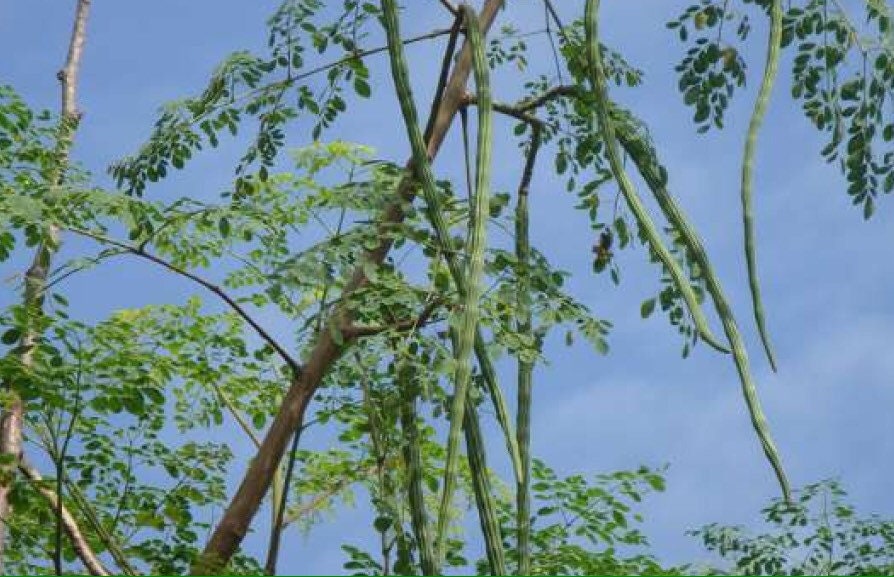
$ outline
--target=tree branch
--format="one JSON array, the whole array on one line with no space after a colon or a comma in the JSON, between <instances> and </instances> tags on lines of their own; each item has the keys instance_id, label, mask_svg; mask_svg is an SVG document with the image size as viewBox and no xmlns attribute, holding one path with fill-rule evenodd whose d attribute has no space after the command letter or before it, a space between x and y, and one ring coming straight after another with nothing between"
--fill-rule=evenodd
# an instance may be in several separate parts
<instances>
[{"instance_id":1,"label":"tree branch","mask_svg":"<svg viewBox=\"0 0 894 577\"><path fill-rule=\"evenodd\" d=\"M243 101L265 91L286 88L297 82L353 61L387 51L387 46L378 46L370 49L358 51L318 66L300 74L287 78L247 91L236 96L231 100L226 101L225 106L230 106L236 102ZM403 41L404 46L432 39L451 34L452 28L438 29L409 38ZM208 108L204 113L192 119L190 124L195 124L223 106L221 105Z\"/></svg>"},{"instance_id":2,"label":"tree branch","mask_svg":"<svg viewBox=\"0 0 894 577\"><path fill-rule=\"evenodd\" d=\"M337 481L331 486L318 493L306 501L284 516L282 523L283 528L295 522L319 509L330 499L352 484L362 479L358 478L343 477ZM373 465L361 473L361 477L367 477L376 473L377 467Z\"/></svg>"},{"instance_id":3,"label":"tree branch","mask_svg":"<svg viewBox=\"0 0 894 577\"><path fill-rule=\"evenodd\" d=\"M418 327L424 326L430 322L436 322L441 319L431 319L432 314L443 301L440 299L432 299L420 313L418 317L400 320L388 325L382 325L370 326L353 324L341 330L343 337L347 339L353 339L361 337L372 336L389 330L402 331L412 330Z\"/></svg>"},{"instance_id":4,"label":"tree branch","mask_svg":"<svg viewBox=\"0 0 894 577\"><path fill-rule=\"evenodd\" d=\"M222 571L241 543L268 489L285 451L290 435L302 425L307 407L327 372L344 351L346 342L336 343L332 331L324 329L310 352L302 371L293 381L262 443L262 447L251 461L241 483L203 552L191 569L193 574L205 574ZM444 91L427 145L430 159L436 156L456 115L471 67L471 49L466 43ZM409 170L398 186L393 198L379 216L379 230L387 232L405 220L405 206L415 198L416 183ZM381 234L379 245L363 255L343 293L349 295L369 283L364 267L382 263L391 249L393 241L390 234ZM487 0L479 14L483 32L490 27L504 0ZM339 306L333 313L330 321L340 327L351 323L351 312Z\"/></svg>"},{"instance_id":5,"label":"tree branch","mask_svg":"<svg viewBox=\"0 0 894 577\"><path fill-rule=\"evenodd\" d=\"M121 546L117 541L113 534L108 531L97 516L96 512L83 493L77 485L66 478L66 484L68 491L76 506L84 517L96 535L105 546L111 556L115 561L125 575L133 576L139 574L131 565Z\"/></svg>"},{"instance_id":6,"label":"tree branch","mask_svg":"<svg viewBox=\"0 0 894 577\"><path fill-rule=\"evenodd\" d=\"M47 177L47 183L51 189L55 189L62 183L67 167L74 133L82 116L77 108L77 85L91 0L78 0L64 68L57 75L61 85L61 116L57 129L55 147L55 162ZM8 402L0 414L0 457L8 458L10 463L0 466L0 472L4 480L0 482L0 573L3 569L6 538L6 525L12 512L9 496L16 470L15 463L23 457L22 436L24 417L24 405L15 383L3 382L3 389L8 389L9 397ZM30 266L25 275L24 306L29 313L42 313L44 296L52 258L59 245L59 228L50 224L38 246ZM30 320L26 326L20 343L22 352L20 360L23 366L30 367L33 363L34 346L40 337L39 331Z\"/></svg>"},{"instance_id":7,"label":"tree branch","mask_svg":"<svg viewBox=\"0 0 894 577\"><path fill-rule=\"evenodd\" d=\"M64 529L71 542L73 548L78 557L92 575L101 576L111 575L109 571L104 567L90 546L80 529L76 520L55 491L45 485L39 471L31 466L26 460L21 459L18 464L19 470L33 483L35 487L48 502L54 510L60 510L62 523Z\"/></svg>"},{"instance_id":8,"label":"tree branch","mask_svg":"<svg viewBox=\"0 0 894 577\"><path fill-rule=\"evenodd\" d=\"M215 294L220 298L254 329L259 336L277 352L290 368L295 375L299 375L302 369L296 360L262 327L253 319L243 307L218 286L196 275L146 251L140 247L136 247L88 230L71 227L67 227L71 232L94 240L102 244L108 244L122 249L134 255L138 256L165 268L198 284Z\"/></svg>"},{"instance_id":9,"label":"tree branch","mask_svg":"<svg viewBox=\"0 0 894 577\"><path fill-rule=\"evenodd\" d=\"M454 17L459 18L460 14L456 7L448 0L439 0L440 4L451 13Z\"/></svg>"}]
</instances>

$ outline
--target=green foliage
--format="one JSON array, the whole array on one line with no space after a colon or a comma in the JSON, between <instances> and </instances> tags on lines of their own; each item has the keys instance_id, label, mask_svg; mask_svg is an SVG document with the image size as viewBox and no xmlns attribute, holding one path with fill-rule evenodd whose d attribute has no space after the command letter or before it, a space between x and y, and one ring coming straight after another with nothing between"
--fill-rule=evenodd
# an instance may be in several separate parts
<instances>
[{"instance_id":1,"label":"green foliage","mask_svg":"<svg viewBox=\"0 0 894 577\"><path fill-rule=\"evenodd\" d=\"M532 558L531 575L585 575L676 574L673 569L664 569L647 551L648 541L636 526L644 518L634 509L649 492L665 490L663 471L642 467L635 471L626 471L597 475L591 480L582 475L573 475L563 478L539 460L534 459L532 471L532 520L531 549ZM503 502L499 508L508 557L516 556L516 534L512 526L512 509L509 502ZM478 567L482 575L485 568L479 560Z\"/></svg>"},{"instance_id":2,"label":"green foliage","mask_svg":"<svg viewBox=\"0 0 894 577\"><path fill-rule=\"evenodd\" d=\"M894 120L884 114L884 101L894 85L894 44L891 39L892 17L890 6L886 2L866 1L858 14L848 14L844 4L833 0L807 0L787 4L782 31L782 47L792 49L791 93L811 123L829 137L820 154L828 162L837 162L847 182L847 192L854 205L861 206L866 219L873 215L878 194L894 191L894 156L885 145L894 139ZM722 129L723 115L736 88L745 84L745 64L741 56L741 43L747 39L751 28L748 16L724 0L703 0L690 6L676 19L668 23L690 47L677 69L680 74L679 89L686 105L696 108L694 118L700 132L708 130L712 124ZM747 0L763 10L769 10L771 0ZM734 24L736 40L729 39L730 26L723 27L725 22ZM690 38L690 28L695 32L694 40ZM867 26L858 25L862 17Z\"/></svg>"},{"instance_id":3,"label":"green foliage","mask_svg":"<svg viewBox=\"0 0 894 577\"><path fill-rule=\"evenodd\" d=\"M718 554L724 562L719 567L710 569L709 574L731 575L894 575L894 521L883 519L875 515L860 518L852 505L847 503L845 491L838 482L832 480L808 485L796 492L796 498L791 505L777 499L762 511L765 522L772 528L769 532L758 534L739 526L708 525L690 534L701 539L707 549Z\"/></svg>"},{"instance_id":4,"label":"green foliage","mask_svg":"<svg viewBox=\"0 0 894 577\"><path fill-rule=\"evenodd\" d=\"M645 319L660 309L684 338L683 355L709 333L701 310L710 295L728 337L756 430L783 486L787 485L758 402L738 328L700 240L667 189L669 178L645 124L607 96L607 84L636 90L644 73L595 37L595 10L557 31L556 74L531 69L528 33L509 24L492 40L480 39L468 13L465 35L475 46L476 92L465 104L479 107L477 182L466 198L460 185L433 174L402 54L396 2L325 1L285 0L269 20L265 53L236 52L220 63L198 95L164 106L145 145L110 168L116 187L99 188L77 166L60 170L59 142L72 127L33 110L9 87L0 87L0 262L47 242L50 228L91 239L55 256L41 313L16 303L0 312L0 381L13 384L26 402L27 452L54 491L61 472L61 495L95 552L124 570L170 574L188 571L228 500L227 487L279 412L286 392L324 334L335 347L311 402L313 417L303 421L332 433L332 447L288 453L296 472L285 499L284 524L308 531L360 497L369 498L378 552L345 543L345 570L359 574L434 574L438 566L504 573L528 549L533 574L675 574L650 556L635 507L647 492L664 490L663 476L650 468L595 477L562 477L535 460L530 481L530 535L519 540L519 502L488 467L478 418L490 418L482 399L490 398L518 482L523 468L511 417L493 362L508 354L529 371L518 392L530 406L532 365L548 362L542 343L560 329L570 345L576 334L605 355L611 323L568 292L569 272L556 268L538 247L509 250L496 231L519 231L507 192L489 193L490 143L503 144L507 135L490 134L490 114L514 110L516 144L527 155L534 134L549 155L546 165L586 215L593 239L593 270L620 284L625 249L641 246L661 273L638 312ZM868 39L836 2L808 0L791 4L783 21L782 44L793 56L793 93L811 122L829 137L822 156L841 163L854 201L870 216L878 193L894 190L894 156L884 146L894 139L894 124L883 112L894 77L890 8L875 0L866 3ZM857 519L836 484L808 485L791 505L776 503L764 512L777 532L752 538L741 529L711 526L696 533L738 573L891 573L893 528L882 519ZM668 25L688 47L677 71L685 105L692 107L697 132L723 128L731 99L745 81L744 45L752 28L745 10L725 1L701 0ZM414 159L412 170L359 144L321 141L327 129L347 113L353 98L369 98L375 85L366 61L388 48L372 44L377 19L388 25L392 63ZM118 258L131 258L190 284L198 294L181 303L118 310L89 320L67 298L65 281ZM6 570L30 574L51 574L55 513L31 481L9 475L13 488ZM248 124L255 131L223 190L165 200L153 197L153 185ZM508 67L525 97L514 105L490 101L488 68ZM469 564L464 512L477 508L489 558ZM625 160L631 160L667 221L655 224L625 173ZM257 574L260 562L244 553L227 561L233 574ZM64 570L81 570L71 544L63 539ZM433 543L431 524L443 496L439 543ZM462 420L469 462L457 457ZM515 240L528 244L528 217ZM39 333L33 345L20 344L29 330ZM415 205L415 177L426 205ZM453 426L450 444L441 438L449 420ZM745 0L763 11L771 0ZM275 317L276 335L264 328Z\"/></svg>"}]
</instances>

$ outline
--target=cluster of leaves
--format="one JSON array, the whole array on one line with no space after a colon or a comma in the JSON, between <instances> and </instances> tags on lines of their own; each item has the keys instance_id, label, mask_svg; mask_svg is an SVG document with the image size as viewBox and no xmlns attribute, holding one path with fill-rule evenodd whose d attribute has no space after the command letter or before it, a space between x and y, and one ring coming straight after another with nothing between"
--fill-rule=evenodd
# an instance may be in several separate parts
<instances>
[{"instance_id":1,"label":"cluster of leaves","mask_svg":"<svg viewBox=\"0 0 894 577\"><path fill-rule=\"evenodd\" d=\"M258 179L264 182L285 141L285 126L306 111L313 120L311 131L314 141L346 110L345 87L348 83L361 98L370 96L369 73L361 57L360 43L367 37L365 26L378 15L378 7L373 3L344 0L340 17L329 19L330 14L320 15L326 3L316 0L286 0L269 20L268 57L261 57L243 51L235 53L221 63L212 75L205 90L199 96L172 103L164 108L148 141L138 153L113 165L110 170L118 185L131 195L142 196L147 184L165 177L170 166L179 169L206 143L216 148L221 132L225 129L235 135L244 117L257 118L257 134L236 167L235 195L251 194L251 184L240 176L255 164L259 164ZM328 65L304 72L307 66L308 38L315 53L322 55L335 48L339 59ZM326 71L321 87L316 84L317 73Z\"/></svg>"},{"instance_id":2,"label":"cluster of leaves","mask_svg":"<svg viewBox=\"0 0 894 577\"><path fill-rule=\"evenodd\" d=\"M493 331L494 340L514 356L529 362L544 361L540 354L543 337L556 326L570 327L566 334L566 341L571 342L575 333L579 334L601 354L608 353L607 334L612 325L609 321L593 316L587 306L565 293L562 287L569 273L553 269L544 255L534 250L524 270L514 254L506 250L492 249L493 257L487 270L499 280L481 304L487 319L484 324ZM518 280L522 274L526 275L531 291L529 295L534 325L531 335L517 332L518 312L514 302Z\"/></svg>"},{"instance_id":3,"label":"cluster of leaves","mask_svg":"<svg viewBox=\"0 0 894 577\"><path fill-rule=\"evenodd\" d=\"M28 438L55 467L56 475L64 474L68 505L90 530L92 547L100 553L117 547L133 566L156 573L171 574L188 570L211 520L209 512L226 504L225 474L233 456L229 443L192 440L190 433L224 426L221 398L233 399L234 409L247 413L257 429L265 424L280 395L281 380L276 362L272 364L269 352L251 347L243 338L241 324L233 314L203 315L198 298L180 306L169 305L120 311L93 327L67 318L65 298L56 294L42 317L43 338L34 346L31 366L21 365L18 355L6 355L0 365L2 380L18 383L29 414ZM54 513L30 482L19 479L13 495L14 515L10 520L10 570L26 574L47 572L45 551L52 549L52 531L35 530L34 522L52 527ZM251 572L258 568L243 556L236 564ZM13 314L0 318L4 326L17 325ZM75 560L69 549L66 560Z\"/></svg>"},{"instance_id":4,"label":"cluster of leaves","mask_svg":"<svg viewBox=\"0 0 894 577\"><path fill-rule=\"evenodd\" d=\"M539 575L588 575L667 574L653 557L643 550L649 545L647 539L636 527L643 517L632 509L649 492L665 490L662 472L643 467L635 471L623 471L595 476L592 481L580 474L562 478L540 461L534 460L532 470L532 495L535 505L532 526L532 573ZM509 557L517 555L514 532L511 528L512 509L507 502L499 508ZM479 574L486 574L486 566L479 561Z\"/></svg>"},{"instance_id":5,"label":"cluster of leaves","mask_svg":"<svg viewBox=\"0 0 894 577\"><path fill-rule=\"evenodd\" d=\"M523 36L515 28L510 25L504 25L501 29L500 33L496 38L492 38L488 44L487 56L488 66L491 68L496 68L505 64L514 64L517 71L522 72L526 70L527 66L527 45Z\"/></svg>"},{"instance_id":6,"label":"cluster of leaves","mask_svg":"<svg viewBox=\"0 0 894 577\"><path fill-rule=\"evenodd\" d=\"M865 219L872 215L879 192L890 193L894 188L894 154L889 143L894 142L894 120L884 112L894 85L894 43L891 39L892 15L889 6L883 2L866 2L867 37L838 3L813 0L801 7L793 6L786 12L783 45L788 46L797 43L792 72L792 96L801 102L805 115L820 130L829 134L829 140L822 150L822 156L829 162L838 161L848 183L847 191L854 205L862 206Z\"/></svg>"},{"instance_id":7,"label":"cluster of leaves","mask_svg":"<svg viewBox=\"0 0 894 577\"><path fill-rule=\"evenodd\" d=\"M58 167L58 155L54 149L58 128L53 116L47 111L37 113L31 109L12 87L0 84L0 262L7 259L15 248L17 238L13 231L21 230L27 247L36 246L44 237L44 231L35 223L41 219L41 207L31 201L39 197L44 202L52 201L61 191L51 191L47 183ZM70 179L79 175L76 170L71 170Z\"/></svg>"},{"instance_id":8,"label":"cluster of leaves","mask_svg":"<svg viewBox=\"0 0 894 577\"><path fill-rule=\"evenodd\" d=\"M848 184L847 191L854 204L862 207L866 219L874 213L876 200L880 192L889 193L894 189L894 154L888 144L894 140L894 123L884 111L894 84L894 42L891 38L892 18L890 6L886 2L866 1L863 11L865 26L858 26L859 18L850 16L842 3L831 0L807 0L789 4L784 16L782 46L793 48L791 94L801 104L805 115L816 128L829 135L821 154L827 162L838 162ZM728 0L703 0L691 5L666 26L678 32L680 40L689 43L686 55L676 69L680 76L679 85L685 104L695 109L694 120L700 133L723 125L723 117L736 87L744 86L746 67L739 44L745 41L752 28L748 16L734 9ZM737 45L724 40L724 25L727 21L735 25ZM747 0L744 4L755 4L763 11L769 10L770 0Z\"/></svg>"},{"instance_id":9,"label":"cluster of leaves","mask_svg":"<svg viewBox=\"0 0 894 577\"><path fill-rule=\"evenodd\" d=\"M719 567L709 569L708 574L731 575L894 575L894 522L875 516L859 517L854 508L845 501L846 493L837 481L825 481L805 486L800 490L794 503L790 504L777 500L763 510L764 521L773 528L770 532L756 535L740 526L726 526L712 524L691 533L701 539L707 549L718 554L725 563Z\"/></svg>"},{"instance_id":10,"label":"cluster of leaves","mask_svg":"<svg viewBox=\"0 0 894 577\"><path fill-rule=\"evenodd\" d=\"M744 86L746 78L746 65L738 48L723 39L724 24L731 21L736 24L736 34L740 43L746 39L750 30L750 25L746 15L736 13L729 5L729 0L702 0L697 4L690 5L674 20L667 23L667 28L677 31L681 41L686 42L690 37L690 27L695 33L692 45L675 69L679 76L678 90L684 95L684 103L694 109L693 121L699 133L707 132L712 126L723 129L724 114L737 87Z\"/></svg>"}]
</instances>

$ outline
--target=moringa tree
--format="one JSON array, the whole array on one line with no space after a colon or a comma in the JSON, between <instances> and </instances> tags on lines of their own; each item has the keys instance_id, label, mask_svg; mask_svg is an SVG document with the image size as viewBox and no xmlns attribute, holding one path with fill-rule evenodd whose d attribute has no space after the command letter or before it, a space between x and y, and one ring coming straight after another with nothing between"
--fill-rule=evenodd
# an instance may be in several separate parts
<instances>
[{"instance_id":1,"label":"moringa tree","mask_svg":"<svg viewBox=\"0 0 894 577\"><path fill-rule=\"evenodd\" d=\"M599 1L572 6L543 1L543 30L554 50L555 71L529 67L519 5L488 0L475 7L444 2L406 5L407 12L439 10L445 26L411 37L400 32L408 17L395 2L287 0L270 16L267 53L236 52L219 64L203 92L165 107L144 147L110 167L115 187L102 187L66 159L78 116L71 92L59 118L33 112L10 87L0 91L0 257L35 249L39 266L24 276L25 299L4 311L2 341L11 347L1 364L5 395L3 434L4 475L0 482L0 514L9 533L4 557L19 572L68 571L76 559L91 572L160 573L276 572L283 528L314 523L316 514L356 484L367 487L381 549L377 557L350 547L351 568L368 572L437 574L465 563L455 491L475 502L491 574L571 571L568 559L585 551L569 537L535 531L531 504L576 496L568 508L602 498L581 534L592 548L643 542L627 527L626 497L638 500L641 486L661 488L660 477L648 469L607 478L617 494L586 490L535 463L530 450L533 367L544 360L543 340L558 327L571 328L605 353L609 322L597 317L563 287L565 278L531 242L529 231L538 224L527 208L533 173L548 163L577 199L597 236L592 269L619 278L614 251L639 242L662 276L658 294L641 305L645 317L659 305L684 338L684 355L700 340L734 365L753 426L786 500L790 487L761 409L741 330L704 244L669 190L670 177L643 121L617 98L617 85L637 89L644 74L600 40ZM870 217L878 194L894 188L894 155L883 148L894 136L894 125L882 110L894 80L890 14L885 3L867 0L850 13L836 0L702 1L668 24L686 45L678 84L699 132L722 127L730 101L746 79L743 51L754 17L767 19L766 62L743 154L741 184L747 267L756 322L770 364L775 367L757 281L752 194L755 149L782 53L791 51L793 95L828 140L823 156L841 162L854 201ZM93 323L68 310L64 280L117 258L136 259L193 285L206 298L120 311ZM399 120L412 154L404 165L389 152L326 138L326 131L352 113L352 100L370 98L374 90L396 95L398 103L380 114ZM153 186L227 136L250 134L226 190L156 199ZM420 121L418 75L406 61L407 44L443 42L443 54L425 124ZM488 468L480 421L483 410L493 410L510 465L512 492ZM493 157L501 149L518 150L524 166L514 195L492 192ZM265 500L270 505L269 542L263 561L240 548ZM623 559L609 548L580 567L626 572L660 570L649 558ZM433 165L451 129L461 130L464 165L447 176ZM324 451L301 448L301 434L317 423L335 432L338 444ZM493 364L501 353L516 359L517 407L509 407L509 383ZM91 248L65 261L51 260L61 237ZM491 85L491 71L515 65L517 86ZM628 211L600 208L617 187ZM514 135L497 134L494 115L513 119ZM235 494L226 493L226 473L245 469ZM62 80L73 86L78 56L71 57ZM512 247L497 243L498 230L511 231ZM470 144L469 112L476 116L475 145ZM81 0L76 21L83 23L89 2ZM54 470L41 475L33 464L47 462ZM724 336L710 329L715 312Z\"/></svg>"}]
</instances>

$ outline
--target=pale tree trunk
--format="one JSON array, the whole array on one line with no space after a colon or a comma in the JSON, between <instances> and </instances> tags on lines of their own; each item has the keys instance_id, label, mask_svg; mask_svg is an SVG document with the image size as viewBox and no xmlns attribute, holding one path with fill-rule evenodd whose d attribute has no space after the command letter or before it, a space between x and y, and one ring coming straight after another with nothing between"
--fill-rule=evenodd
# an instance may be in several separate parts
<instances>
[{"instance_id":1,"label":"pale tree trunk","mask_svg":"<svg viewBox=\"0 0 894 577\"><path fill-rule=\"evenodd\" d=\"M221 520L217 525L204 551L192 568L192 574L205 574L221 572L239 547L270 486L272 480L285 453L289 438L297 428L303 426L306 409L327 372L342 353L346 344L340 345L335 342L331 330L324 330L313 348L303 369L293 381L278 412ZM436 156L457 112L464 101L467 81L471 66L471 50L467 42L463 47L435 113L427 143L429 158ZM378 221L383 232L393 230L404 218L403 206L413 200L416 185L413 177L405 177L395 191L395 198L383 212ZM364 263L381 264L389 252L392 244L389 234L382 234L380 245L362 256ZM481 10L479 17L483 35L489 29L504 0L487 0ZM344 290L345 296L364 286L368 281L362 264L356 268L351 280ZM351 322L350 311L338 309L328 321L336 327L349 326Z\"/></svg>"},{"instance_id":2,"label":"pale tree trunk","mask_svg":"<svg viewBox=\"0 0 894 577\"><path fill-rule=\"evenodd\" d=\"M57 75L61 85L61 116L57 134L55 166L48 178L48 187L61 186L69 161L69 154L75 130L80 120L80 113L77 108L77 80L86 32L86 26L91 0L78 0L68 52L64 67ZM17 473L19 462L22 457L22 437L24 421L24 405L18 393L16 383L7 383L9 401L0 416L0 456L4 459L2 473L0 477L0 572L2 570L7 534L7 522L12 512L9 501L9 493ZM25 274L24 304L31 319L42 312L45 286L53 255L58 247L60 234L58 227L50 226L46 232L45 240L38 247L31 265ZM34 346L39 340L41 335L31 321L26 327L20 343L22 366L28 369L33 363Z\"/></svg>"}]
</instances>

